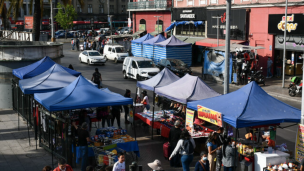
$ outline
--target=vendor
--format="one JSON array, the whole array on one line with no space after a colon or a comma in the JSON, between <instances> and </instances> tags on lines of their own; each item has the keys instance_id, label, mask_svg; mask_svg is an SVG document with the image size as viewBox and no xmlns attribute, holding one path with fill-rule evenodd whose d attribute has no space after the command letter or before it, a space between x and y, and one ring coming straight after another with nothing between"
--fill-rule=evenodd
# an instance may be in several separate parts
<instances>
[{"instance_id":1,"label":"vendor","mask_svg":"<svg viewBox=\"0 0 304 171\"><path fill-rule=\"evenodd\" d=\"M140 102L143 104L147 111L150 110L149 99L147 95L147 91L143 90L145 91L142 91L143 100Z\"/></svg>"},{"instance_id":2,"label":"vendor","mask_svg":"<svg viewBox=\"0 0 304 171\"><path fill-rule=\"evenodd\" d=\"M262 138L266 140L268 143L267 142L268 147L270 147L274 148L275 146L275 141L270 138L270 133L269 132L265 132L265 133L263 136L262 134Z\"/></svg>"}]
</instances>

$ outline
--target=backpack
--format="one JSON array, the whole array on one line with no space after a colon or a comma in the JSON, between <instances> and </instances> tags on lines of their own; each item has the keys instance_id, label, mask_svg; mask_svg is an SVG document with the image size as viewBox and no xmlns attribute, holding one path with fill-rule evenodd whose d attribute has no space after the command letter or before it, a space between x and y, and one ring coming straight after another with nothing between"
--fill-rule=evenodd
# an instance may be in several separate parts
<instances>
[{"instance_id":1,"label":"backpack","mask_svg":"<svg viewBox=\"0 0 304 171\"><path fill-rule=\"evenodd\" d=\"M193 145L191 141L189 140L184 140L183 142L184 152L185 150L186 154L188 154L188 155L193 153L194 151Z\"/></svg>"}]
</instances>

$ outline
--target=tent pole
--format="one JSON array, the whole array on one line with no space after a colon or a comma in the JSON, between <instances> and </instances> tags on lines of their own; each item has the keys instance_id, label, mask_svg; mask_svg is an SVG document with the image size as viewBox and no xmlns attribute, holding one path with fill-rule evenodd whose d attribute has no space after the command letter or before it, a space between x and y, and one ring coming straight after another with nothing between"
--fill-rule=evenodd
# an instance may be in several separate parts
<instances>
[{"instance_id":1,"label":"tent pole","mask_svg":"<svg viewBox=\"0 0 304 171\"><path fill-rule=\"evenodd\" d=\"M52 168L54 168L53 157L53 144L54 146L53 141L53 137L52 139L53 135L52 132L54 131L49 131L52 133L50 134L51 140L51 144L52 158ZM55 125L54 127L55 130ZM53 123L55 124L55 122Z\"/></svg>"},{"instance_id":2,"label":"tent pole","mask_svg":"<svg viewBox=\"0 0 304 171\"><path fill-rule=\"evenodd\" d=\"M18 85L16 85L17 95L17 99L16 97L17 101L17 111L18 125L18 131L20 131L19 122L19 95L18 91L19 93Z\"/></svg>"},{"instance_id":3,"label":"tent pole","mask_svg":"<svg viewBox=\"0 0 304 171\"><path fill-rule=\"evenodd\" d=\"M236 169L237 157L237 150L236 146L237 136L238 138L237 134L239 131L240 130L236 129L235 136L235 146L234 151L235 149L235 158L234 169L232 170L236 171L237 167Z\"/></svg>"},{"instance_id":4,"label":"tent pole","mask_svg":"<svg viewBox=\"0 0 304 171\"><path fill-rule=\"evenodd\" d=\"M155 103L155 88L154 86L153 95L153 100L152 98L153 102L153 108L152 121L152 141L153 139L153 135L154 121L154 117Z\"/></svg>"},{"instance_id":5,"label":"tent pole","mask_svg":"<svg viewBox=\"0 0 304 171\"><path fill-rule=\"evenodd\" d=\"M136 131L135 116L135 108L137 96L138 90L137 86L136 88L136 89L135 93L136 91L135 95L133 109L133 126L134 132L135 140L136 142Z\"/></svg>"},{"instance_id":6,"label":"tent pole","mask_svg":"<svg viewBox=\"0 0 304 171\"><path fill-rule=\"evenodd\" d=\"M29 115L27 118L27 123L28 133L29 143L29 147L30 145L30 140L29 127ZM24 117L24 92L22 95L22 114Z\"/></svg>"}]
</instances>

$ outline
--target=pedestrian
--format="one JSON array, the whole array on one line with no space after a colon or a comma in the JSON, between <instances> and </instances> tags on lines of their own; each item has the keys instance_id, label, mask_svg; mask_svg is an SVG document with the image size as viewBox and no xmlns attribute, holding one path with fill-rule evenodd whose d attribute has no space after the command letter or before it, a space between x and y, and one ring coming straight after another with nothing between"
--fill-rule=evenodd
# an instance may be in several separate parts
<instances>
[{"instance_id":1,"label":"pedestrian","mask_svg":"<svg viewBox=\"0 0 304 171\"><path fill-rule=\"evenodd\" d=\"M68 68L74 70L73 66L70 64L69 64Z\"/></svg>"},{"instance_id":2,"label":"pedestrian","mask_svg":"<svg viewBox=\"0 0 304 171\"><path fill-rule=\"evenodd\" d=\"M283 65L282 60L280 56L277 56L276 63L276 74L277 78L280 78L281 77L282 69L282 63Z\"/></svg>"},{"instance_id":3,"label":"pedestrian","mask_svg":"<svg viewBox=\"0 0 304 171\"><path fill-rule=\"evenodd\" d=\"M86 50L91 50L91 45L92 45L88 40L87 44L88 44L87 48L89 48Z\"/></svg>"},{"instance_id":4,"label":"pedestrian","mask_svg":"<svg viewBox=\"0 0 304 171\"><path fill-rule=\"evenodd\" d=\"M80 44L79 39L78 37L76 40L76 46L78 52L79 50L79 42Z\"/></svg>"},{"instance_id":5,"label":"pedestrian","mask_svg":"<svg viewBox=\"0 0 304 171\"><path fill-rule=\"evenodd\" d=\"M92 50L96 50L96 42L94 40L92 43Z\"/></svg>"},{"instance_id":6,"label":"pedestrian","mask_svg":"<svg viewBox=\"0 0 304 171\"><path fill-rule=\"evenodd\" d=\"M142 91L143 99L141 102L144 106L146 109L146 110L150 110L149 99L147 95L147 91L143 90L145 91Z\"/></svg>"},{"instance_id":7,"label":"pedestrian","mask_svg":"<svg viewBox=\"0 0 304 171\"><path fill-rule=\"evenodd\" d=\"M94 167L92 166L87 166L86 171L94 171Z\"/></svg>"},{"instance_id":8,"label":"pedestrian","mask_svg":"<svg viewBox=\"0 0 304 171\"><path fill-rule=\"evenodd\" d=\"M95 68L95 72L93 74L91 81L92 81L99 86L97 87L100 88L101 88L101 83L102 79L101 75L98 70L98 68Z\"/></svg>"},{"instance_id":9,"label":"pedestrian","mask_svg":"<svg viewBox=\"0 0 304 171\"><path fill-rule=\"evenodd\" d=\"M53 169L49 166L45 166L42 171L52 171Z\"/></svg>"},{"instance_id":10,"label":"pedestrian","mask_svg":"<svg viewBox=\"0 0 304 171\"><path fill-rule=\"evenodd\" d=\"M83 50L86 50L87 44L86 40L85 42L84 40L83 46Z\"/></svg>"},{"instance_id":11,"label":"pedestrian","mask_svg":"<svg viewBox=\"0 0 304 171\"><path fill-rule=\"evenodd\" d=\"M265 78L271 78L273 76L271 72L273 62L270 57L268 57L267 64L267 77Z\"/></svg>"},{"instance_id":12,"label":"pedestrian","mask_svg":"<svg viewBox=\"0 0 304 171\"><path fill-rule=\"evenodd\" d=\"M179 152L182 157L181 158L182 165L183 169L183 171L190 171L190 165L193 159L193 155L195 147L196 146L194 141L187 130L183 130L181 133L181 135L180 139L177 144L169 159L170 160Z\"/></svg>"},{"instance_id":13,"label":"pedestrian","mask_svg":"<svg viewBox=\"0 0 304 171\"><path fill-rule=\"evenodd\" d=\"M215 171L216 167L216 161L215 163L216 155L216 151L221 149L221 147L217 147L216 142L216 140L217 136L215 132L212 132L209 136L207 141L208 157L210 168L209 166L210 170L211 171Z\"/></svg>"},{"instance_id":14,"label":"pedestrian","mask_svg":"<svg viewBox=\"0 0 304 171\"><path fill-rule=\"evenodd\" d=\"M120 116L122 111L122 107L119 105L117 106L112 106L112 110L111 111L112 115L111 124L113 127L114 123L116 117L118 128L121 128L120 121Z\"/></svg>"},{"instance_id":15,"label":"pedestrian","mask_svg":"<svg viewBox=\"0 0 304 171\"><path fill-rule=\"evenodd\" d=\"M113 169L113 171L125 171L125 158L124 154L120 153L118 156L118 161L114 164Z\"/></svg>"},{"instance_id":16,"label":"pedestrian","mask_svg":"<svg viewBox=\"0 0 304 171\"><path fill-rule=\"evenodd\" d=\"M73 39L73 37L71 40L72 50L74 50L75 43Z\"/></svg>"},{"instance_id":17,"label":"pedestrian","mask_svg":"<svg viewBox=\"0 0 304 171\"><path fill-rule=\"evenodd\" d=\"M75 122L73 122L73 126L74 126L78 133L78 148L79 146L82 161L81 164L81 171L86 171L86 169L88 161L88 142L90 142L94 143L95 142L90 139L90 136L88 130L87 132L88 126L86 122L82 123L81 128L77 127ZM63 169L60 170L64 170L64 167ZM60 171L59 169L58 171ZM68 171L67 169L66 171Z\"/></svg>"},{"instance_id":18,"label":"pedestrian","mask_svg":"<svg viewBox=\"0 0 304 171\"><path fill-rule=\"evenodd\" d=\"M232 144L231 137L228 137L225 142L225 144L223 148L223 158L222 160L224 168L224 171L232 171L234 170L234 166L236 166L236 162L235 161L236 157L235 148L232 147Z\"/></svg>"},{"instance_id":19,"label":"pedestrian","mask_svg":"<svg viewBox=\"0 0 304 171\"><path fill-rule=\"evenodd\" d=\"M82 36L85 41L85 35L86 34L82 33Z\"/></svg>"},{"instance_id":20,"label":"pedestrian","mask_svg":"<svg viewBox=\"0 0 304 171\"><path fill-rule=\"evenodd\" d=\"M218 129L216 133L217 138L216 139L216 143L217 147L221 147L224 143L224 139L222 135L224 130L223 127L218 127ZM216 171L221 171L222 161L222 150L220 149L216 151Z\"/></svg>"},{"instance_id":21,"label":"pedestrian","mask_svg":"<svg viewBox=\"0 0 304 171\"><path fill-rule=\"evenodd\" d=\"M129 106L127 105L122 106L124 107L125 114L124 118L125 116L125 124L129 124L131 122L129 122L127 117L129 113ZM124 95L124 97L129 98L131 98L131 91L128 89L126 89L126 91Z\"/></svg>"},{"instance_id":22,"label":"pedestrian","mask_svg":"<svg viewBox=\"0 0 304 171\"><path fill-rule=\"evenodd\" d=\"M207 157L207 153L204 151L202 151L200 155L200 160L196 163L195 168L195 170L193 171L207 171L211 170L209 168L209 162Z\"/></svg>"},{"instance_id":23,"label":"pedestrian","mask_svg":"<svg viewBox=\"0 0 304 171\"><path fill-rule=\"evenodd\" d=\"M181 131L182 132L180 128L181 124L181 123L178 119L176 122L175 120L174 127L171 128L169 133L169 137L170 151L173 151L176 147L181 135ZM180 155L177 153L170 161L170 166L173 167L180 167Z\"/></svg>"},{"instance_id":24,"label":"pedestrian","mask_svg":"<svg viewBox=\"0 0 304 171\"><path fill-rule=\"evenodd\" d=\"M65 159L59 159L58 162L58 167L53 170L56 171L73 171L72 167L71 166L67 164ZM84 169L83 171L85 171Z\"/></svg>"},{"instance_id":25,"label":"pedestrian","mask_svg":"<svg viewBox=\"0 0 304 171\"><path fill-rule=\"evenodd\" d=\"M105 126L105 122L107 122L107 126L109 127L111 126L110 123L110 119L109 114L110 112L109 107L105 106L107 107L102 107L98 108L98 113L97 111L98 117L99 118L102 120L102 128L106 127Z\"/></svg>"},{"instance_id":26,"label":"pedestrian","mask_svg":"<svg viewBox=\"0 0 304 171\"><path fill-rule=\"evenodd\" d=\"M157 159L153 162L152 163L148 163L148 166L154 171L163 171L163 168L161 166L161 161Z\"/></svg>"}]
</instances>

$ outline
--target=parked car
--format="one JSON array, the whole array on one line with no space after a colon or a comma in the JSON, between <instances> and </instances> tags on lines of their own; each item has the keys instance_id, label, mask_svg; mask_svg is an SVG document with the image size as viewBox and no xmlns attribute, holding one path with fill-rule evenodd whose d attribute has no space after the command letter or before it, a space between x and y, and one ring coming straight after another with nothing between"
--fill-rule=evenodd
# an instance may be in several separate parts
<instances>
[{"instance_id":1,"label":"parked car","mask_svg":"<svg viewBox=\"0 0 304 171\"><path fill-rule=\"evenodd\" d=\"M89 65L94 64L103 64L103 66L106 62L106 60L103 55L98 52L99 51L93 50L86 50L82 52L79 55L79 60L81 64L83 62L86 63Z\"/></svg>"},{"instance_id":2,"label":"parked car","mask_svg":"<svg viewBox=\"0 0 304 171\"><path fill-rule=\"evenodd\" d=\"M58 38L65 38L65 32L63 32L55 36L56 40ZM67 34L67 38L73 38L73 34L72 34L68 32Z\"/></svg>"},{"instance_id":3,"label":"parked car","mask_svg":"<svg viewBox=\"0 0 304 171\"><path fill-rule=\"evenodd\" d=\"M130 78L132 78L138 80L143 80L148 79L154 76L159 73L160 70L155 65L151 59L149 59L141 57L126 57L123 63L122 72L123 72L123 76L125 79Z\"/></svg>"},{"instance_id":4,"label":"parked car","mask_svg":"<svg viewBox=\"0 0 304 171\"><path fill-rule=\"evenodd\" d=\"M55 32L55 35L58 35L66 31L64 30L59 30Z\"/></svg>"},{"instance_id":5,"label":"parked car","mask_svg":"<svg viewBox=\"0 0 304 171\"><path fill-rule=\"evenodd\" d=\"M157 67L161 70L166 67L169 69L178 76L181 77L182 77L186 74L189 73L187 74L192 74L192 72L190 68L190 67L186 66L188 65L186 64L182 61L177 59L160 59L162 60L158 63Z\"/></svg>"},{"instance_id":6,"label":"parked car","mask_svg":"<svg viewBox=\"0 0 304 171\"><path fill-rule=\"evenodd\" d=\"M115 64L116 63L119 61L124 61L125 58L129 56L129 55L126 51L123 46L119 45L105 45L103 53L106 60L114 60Z\"/></svg>"}]
</instances>

